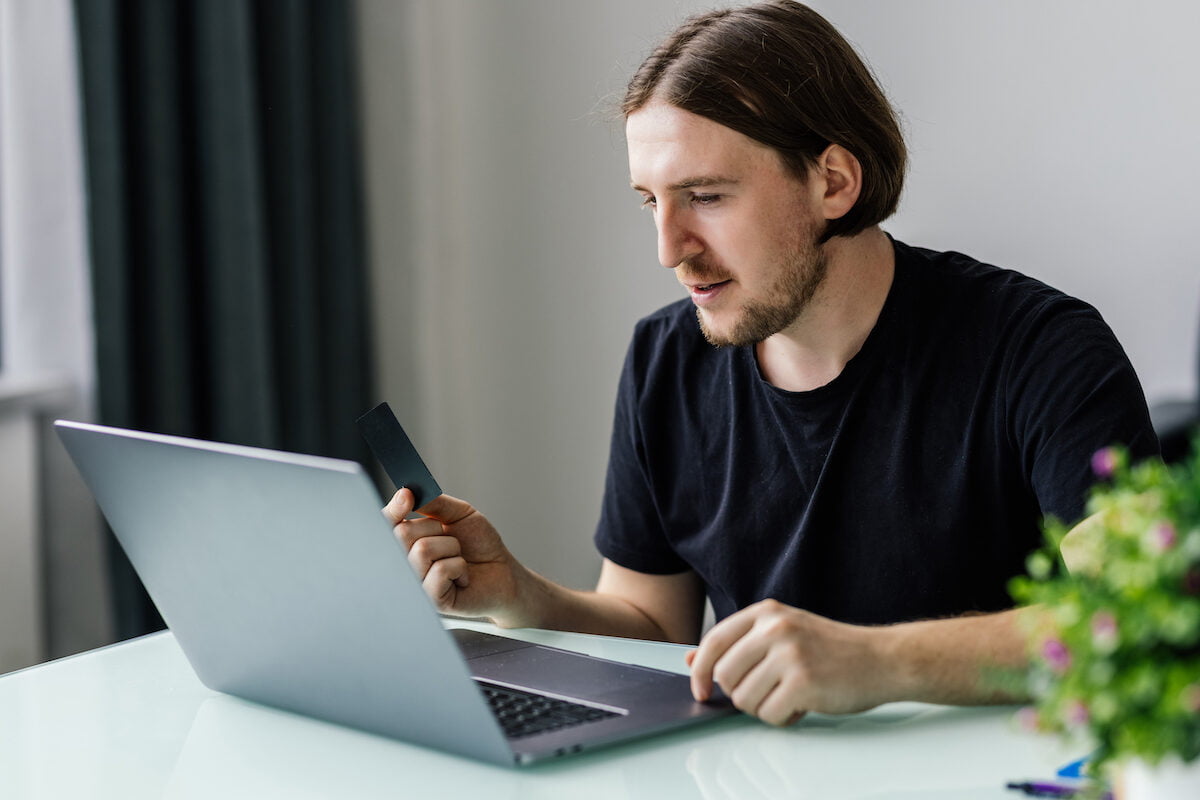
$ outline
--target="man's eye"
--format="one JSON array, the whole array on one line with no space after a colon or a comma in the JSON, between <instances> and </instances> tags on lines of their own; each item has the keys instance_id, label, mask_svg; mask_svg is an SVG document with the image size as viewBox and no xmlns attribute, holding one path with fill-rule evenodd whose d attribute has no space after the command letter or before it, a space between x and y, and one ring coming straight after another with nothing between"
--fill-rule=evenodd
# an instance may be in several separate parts
<instances>
[{"instance_id":1,"label":"man's eye","mask_svg":"<svg viewBox=\"0 0 1200 800\"><path fill-rule=\"evenodd\" d=\"M653 209L656 207L656 199L652 196L645 196L642 201L641 208L646 209L646 208Z\"/></svg>"},{"instance_id":2,"label":"man's eye","mask_svg":"<svg viewBox=\"0 0 1200 800\"><path fill-rule=\"evenodd\" d=\"M695 205L704 206L713 205L721 199L721 195L717 194L694 194L691 199Z\"/></svg>"}]
</instances>

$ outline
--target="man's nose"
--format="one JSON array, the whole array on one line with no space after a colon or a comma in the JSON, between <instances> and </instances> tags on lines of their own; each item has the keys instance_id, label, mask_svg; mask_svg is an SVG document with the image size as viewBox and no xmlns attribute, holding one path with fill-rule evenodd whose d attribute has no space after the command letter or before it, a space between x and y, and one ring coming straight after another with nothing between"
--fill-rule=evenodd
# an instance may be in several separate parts
<instances>
[{"instance_id":1,"label":"man's nose","mask_svg":"<svg viewBox=\"0 0 1200 800\"><path fill-rule=\"evenodd\" d=\"M656 220L658 235L658 253L660 265L672 269L684 261L697 255L703 250L703 245L697 235L686 223L685 216L671 209L660 207Z\"/></svg>"}]
</instances>

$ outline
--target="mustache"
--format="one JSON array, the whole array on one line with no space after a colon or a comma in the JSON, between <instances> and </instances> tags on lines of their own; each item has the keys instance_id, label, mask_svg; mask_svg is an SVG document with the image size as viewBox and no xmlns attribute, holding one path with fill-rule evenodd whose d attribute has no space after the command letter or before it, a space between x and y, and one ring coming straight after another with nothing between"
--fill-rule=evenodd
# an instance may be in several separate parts
<instances>
[{"instance_id":1,"label":"mustache","mask_svg":"<svg viewBox=\"0 0 1200 800\"><path fill-rule=\"evenodd\" d=\"M731 277L726 269L719 264L709 261L701 256L694 259L690 259L680 263L675 269L677 279L682 283L697 283L710 284L717 283L727 280Z\"/></svg>"}]
</instances>

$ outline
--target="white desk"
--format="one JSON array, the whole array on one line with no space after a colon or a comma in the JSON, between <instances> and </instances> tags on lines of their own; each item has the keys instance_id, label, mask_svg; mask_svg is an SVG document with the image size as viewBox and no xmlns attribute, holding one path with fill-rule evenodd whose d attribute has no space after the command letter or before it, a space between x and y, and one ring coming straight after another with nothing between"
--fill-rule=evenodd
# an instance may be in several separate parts
<instances>
[{"instance_id":1,"label":"white desk","mask_svg":"<svg viewBox=\"0 0 1200 800\"><path fill-rule=\"evenodd\" d=\"M1010 708L962 709L899 703L851 717L812 716L786 731L741 717L520 770L490 766L247 703L206 689L196 679L170 633L162 633L0 677L0 798L428 798L662 799L667 798L919 798L1020 800L1021 795L1004 790L1005 780L1053 777L1055 770L1078 755L1047 739L1017 731ZM684 647L532 630L506 634L608 657L683 672Z\"/></svg>"}]
</instances>

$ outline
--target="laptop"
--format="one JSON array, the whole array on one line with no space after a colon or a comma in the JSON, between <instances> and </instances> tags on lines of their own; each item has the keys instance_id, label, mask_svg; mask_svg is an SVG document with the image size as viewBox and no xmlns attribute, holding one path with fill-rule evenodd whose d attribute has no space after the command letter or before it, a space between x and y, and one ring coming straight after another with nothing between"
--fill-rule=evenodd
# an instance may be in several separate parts
<instances>
[{"instance_id":1,"label":"laptop","mask_svg":"<svg viewBox=\"0 0 1200 800\"><path fill-rule=\"evenodd\" d=\"M465 629L447 630L382 514L379 493L359 463L59 420L56 430L198 678L211 689L312 717L497 764L521 765L702 722L735 712L727 701L696 703L685 676Z\"/></svg>"}]
</instances>

